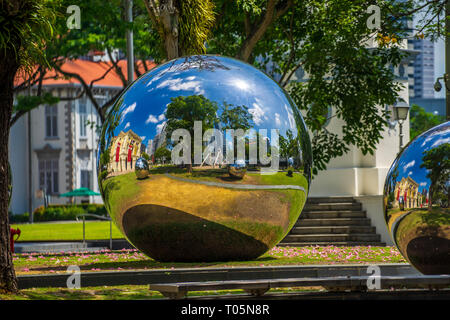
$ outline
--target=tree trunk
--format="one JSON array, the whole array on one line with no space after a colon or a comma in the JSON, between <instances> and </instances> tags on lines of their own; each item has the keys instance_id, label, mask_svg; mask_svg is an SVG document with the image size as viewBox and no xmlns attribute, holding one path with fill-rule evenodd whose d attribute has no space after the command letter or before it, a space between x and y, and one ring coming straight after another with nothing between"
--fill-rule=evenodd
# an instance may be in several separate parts
<instances>
[{"instance_id":1,"label":"tree trunk","mask_svg":"<svg viewBox=\"0 0 450 320\"><path fill-rule=\"evenodd\" d=\"M168 60L174 59L180 56L179 51L179 44L178 37L179 33L178 28L178 17L179 13L176 7L175 0L166 0L160 2L160 23L162 24L164 32L164 45Z\"/></svg>"},{"instance_id":2,"label":"tree trunk","mask_svg":"<svg viewBox=\"0 0 450 320\"><path fill-rule=\"evenodd\" d=\"M8 168L9 164L8 157L8 146L10 127L10 123L13 105L13 86L14 77L18 68L19 64L13 51L1 49L0 52L0 142L0 292L7 293L14 293L18 291L18 286L13 264L12 255L10 249L10 230L8 212L9 203L8 188Z\"/></svg>"}]
</instances>

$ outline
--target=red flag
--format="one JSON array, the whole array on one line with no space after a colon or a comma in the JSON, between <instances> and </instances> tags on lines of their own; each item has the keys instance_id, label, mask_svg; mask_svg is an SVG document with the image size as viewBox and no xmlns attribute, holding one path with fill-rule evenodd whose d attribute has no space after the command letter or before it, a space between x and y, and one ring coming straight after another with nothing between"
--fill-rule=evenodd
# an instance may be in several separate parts
<instances>
[{"instance_id":1,"label":"red flag","mask_svg":"<svg viewBox=\"0 0 450 320\"><path fill-rule=\"evenodd\" d=\"M118 145L116 149L116 157L115 161L118 162L119 162L120 147L120 143L116 144Z\"/></svg>"}]
</instances>

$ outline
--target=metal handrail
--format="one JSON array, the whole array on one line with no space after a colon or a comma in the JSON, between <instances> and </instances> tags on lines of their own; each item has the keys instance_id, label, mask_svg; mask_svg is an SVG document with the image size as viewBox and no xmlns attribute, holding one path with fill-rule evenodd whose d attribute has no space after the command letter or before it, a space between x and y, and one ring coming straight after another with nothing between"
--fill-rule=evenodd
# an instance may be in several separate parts
<instances>
[{"instance_id":1,"label":"metal handrail","mask_svg":"<svg viewBox=\"0 0 450 320\"><path fill-rule=\"evenodd\" d=\"M76 221L79 221L78 217L82 217L83 219L83 244L87 243L86 242L85 237L85 218L86 216L90 216L95 217L101 220L105 220L110 221L110 241L109 246L111 251L112 249L112 220L110 217L106 217L94 214L86 213L84 214L77 214L76 217Z\"/></svg>"}]
</instances>

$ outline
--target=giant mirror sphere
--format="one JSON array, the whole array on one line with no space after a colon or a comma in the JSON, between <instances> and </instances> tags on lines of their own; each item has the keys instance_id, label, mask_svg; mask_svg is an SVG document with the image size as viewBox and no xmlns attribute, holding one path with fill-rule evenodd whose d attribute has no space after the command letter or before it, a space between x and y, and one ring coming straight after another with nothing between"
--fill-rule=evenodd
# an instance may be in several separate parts
<instances>
[{"instance_id":1,"label":"giant mirror sphere","mask_svg":"<svg viewBox=\"0 0 450 320\"><path fill-rule=\"evenodd\" d=\"M267 75L250 65L234 59L220 56L203 55L179 58L163 64L147 72L127 88L112 107L103 126L99 150L99 185L106 208L120 230L133 245L147 255L159 261L218 261L252 259L262 255L284 238L296 222L304 206L309 189L312 159L309 136L300 112L283 89ZM147 179L139 179L134 168L142 164L138 160L143 156L148 159L149 173ZM291 176L287 175L288 162L295 172Z\"/></svg>"},{"instance_id":2,"label":"giant mirror sphere","mask_svg":"<svg viewBox=\"0 0 450 320\"><path fill-rule=\"evenodd\" d=\"M450 211L449 207L450 193L450 122L446 122L429 130L412 140L395 160L388 173L385 184L384 193L384 214L388 229L394 242L404 258L423 274L450 274Z\"/></svg>"},{"instance_id":3,"label":"giant mirror sphere","mask_svg":"<svg viewBox=\"0 0 450 320\"><path fill-rule=\"evenodd\" d=\"M144 158L141 157L136 160L135 169L135 173L137 178L140 179L144 179L148 177L149 175L149 168L148 161Z\"/></svg>"}]
</instances>

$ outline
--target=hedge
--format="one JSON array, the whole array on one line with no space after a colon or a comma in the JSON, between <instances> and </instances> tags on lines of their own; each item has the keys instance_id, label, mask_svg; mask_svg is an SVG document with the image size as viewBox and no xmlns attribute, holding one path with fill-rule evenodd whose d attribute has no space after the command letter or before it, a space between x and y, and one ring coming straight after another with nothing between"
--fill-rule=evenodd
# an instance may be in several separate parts
<instances>
[{"instance_id":1,"label":"hedge","mask_svg":"<svg viewBox=\"0 0 450 320\"><path fill-rule=\"evenodd\" d=\"M78 214L89 213L103 216L107 216L107 212L103 204L81 204L79 205L51 205L46 208L43 206L36 208L33 214L33 221L36 222L54 221L65 220L75 220ZM29 222L29 213L25 213L21 214L10 215L10 222ZM96 219L93 217L86 217L86 219Z\"/></svg>"}]
</instances>

